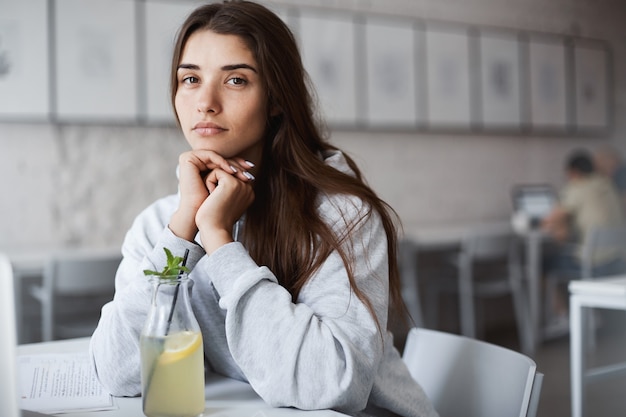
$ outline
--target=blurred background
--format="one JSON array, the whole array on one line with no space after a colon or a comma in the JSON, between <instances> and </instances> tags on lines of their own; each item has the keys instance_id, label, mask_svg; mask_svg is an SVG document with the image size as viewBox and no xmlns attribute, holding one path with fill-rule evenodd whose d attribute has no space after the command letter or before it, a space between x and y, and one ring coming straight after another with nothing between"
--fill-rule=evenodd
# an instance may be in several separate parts
<instances>
[{"instance_id":1,"label":"blurred background","mask_svg":"<svg viewBox=\"0 0 626 417\"><path fill-rule=\"evenodd\" d=\"M531 131L494 133L455 127L430 130L392 127L389 131L379 128L330 128L331 140L354 156L374 189L397 210L406 228L509 218L511 210L510 189L514 184L528 182L563 183L562 165L566 154L574 147L595 147L608 141L620 149L626 148L626 126L622 115L626 96L626 48L623 22L626 15L626 6L619 0L551 0L431 0L321 1L277 1L270 4L291 13L305 6L320 7L329 12L364 13L368 16L414 17L417 22L426 21L453 23L455 27L500 28L525 34L537 32L566 37L575 36L605 41L610 49L610 126L600 134L583 135L568 131L535 133ZM0 223L0 248L6 249L66 246L118 246L137 213L156 198L176 191L176 155L187 147L175 125L140 123L127 116L98 118L97 109L90 115L46 115L11 114L20 93L43 78L62 76L41 56L25 65L38 76L19 79L8 89L9 75L0 76L0 107L8 110L0 114L0 135L2 158L0 177L2 216ZM134 80L137 66L122 62L118 77ZM128 92L129 96L117 95L119 109L137 96ZM74 79L73 89L80 90L90 88L89 83ZM0 11L23 2L0 0ZM14 57L23 59L29 50L19 48ZM0 51L9 47L7 36L0 39ZM32 100L40 100L49 93L40 89ZM87 9L95 7L91 2L82 1ZM163 78L163 88L167 88L168 79ZM89 102L101 101L96 95ZM401 86L407 80L396 79Z\"/></svg>"}]
</instances>

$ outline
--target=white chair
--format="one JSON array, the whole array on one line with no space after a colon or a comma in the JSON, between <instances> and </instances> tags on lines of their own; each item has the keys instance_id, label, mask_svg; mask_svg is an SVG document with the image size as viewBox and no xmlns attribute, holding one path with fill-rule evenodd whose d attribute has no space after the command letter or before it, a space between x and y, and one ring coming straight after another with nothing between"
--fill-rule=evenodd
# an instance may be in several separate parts
<instances>
[{"instance_id":1,"label":"white chair","mask_svg":"<svg viewBox=\"0 0 626 417\"><path fill-rule=\"evenodd\" d=\"M413 327L409 332L404 349L403 358L413 378L419 383L442 417L535 417L537 410L543 378L543 374L537 372L535 361L518 352L482 341L444 332Z\"/></svg>"},{"instance_id":2,"label":"white chair","mask_svg":"<svg viewBox=\"0 0 626 417\"><path fill-rule=\"evenodd\" d=\"M407 307L411 319L415 326L422 327L424 324L418 279L417 251L417 245L409 239L403 239L398 242L398 260L401 278L401 288L403 300Z\"/></svg>"},{"instance_id":3,"label":"white chair","mask_svg":"<svg viewBox=\"0 0 626 417\"><path fill-rule=\"evenodd\" d=\"M10 260L4 253L0 253L0 285L2 285L2 291L0 291L0 334L2 338L2 342L0 342L0 357L5 358L15 358L17 342L16 319L14 293L14 276L12 266ZM18 417L18 392L17 383L7 383L2 381L17 381L17 375L15 366L7 368L5 365L1 371L7 378L0 378L0 415L8 417Z\"/></svg>"},{"instance_id":4,"label":"white chair","mask_svg":"<svg viewBox=\"0 0 626 417\"><path fill-rule=\"evenodd\" d=\"M30 294L41 303L42 337L43 341L91 335L97 324L101 307L113 298L115 287L115 275L122 258L120 252L94 252L78 251L54 255L47 263L44 269L42 285L35 285L30 288Z\"/></svg>"},{"instance_id":5,"label":"white chair","mask_svg":"<svg viewBox=\"0 0 626 417\"><path fill-rule=\"evenodd\" d=\"M478 227L468 231L462 239L459 252L449 259L457 271L456 282L452 285L444 279L429 283L430 316L436 315L439 292L454 291L458 297L461 334L473 338L482 338L480 322L476 317L477 305L475 300L501 297L511 295L513 303L513 308L521 349L527 353L531 351L531 331L525 294L522 284L522 267L520 259L520 241L509 227Z\"/></svg>"},{"instance_id":6,"label":"white chair","mask_svg":"<svg viewBox=\"0 0 626 417\"><path fill-rule=\"evenodd\" d=\"M548 275L546 281L546 296L545 319L547 324L551 323L553 316L551 303L559 289L559 284L566 283L574 279L591 280L597 277L608 277L626 273L626 225L621 226L599 227L593 230L587 235L582 247L580 263L580 274L561 276L553 273ZM584 319L587 323L589 336L588 342L590 348L595 344L595 320L593 314L587 314ZM612 259L604 263L595 262L596 256L603 251L611 251ZM553 330L547 327L544 333L546 338L560 335L570 329L566 328Z\"/></svg>"},{"instance_id":7,"label":"white chair","mask_svg":"<svg viewBox=\"0 0 626 417\"><path fill-rule=\"evenodd\" d=\"M474 298L480 298L499 297L507 295L512 295L514 311L520 342L523 346L527 336L524 330L526 326L524 294L521 283L522 276L517 247L518 240L511 230L507 229L488 230L484 229L477 229L469 232L462 241L461 249L458 259L458 278L461 334L470 337L476 337L477 329Z\"/></svg>"},{"instance_id":8,"label":"white chair","mask_svg":"<svg viewBox=\"0 0 626 417\"><path fill-rule=\"evenodd\" d=\"M591 279L597 276L606 276L609 272L613 275L617 275L623 273L626 266L626 225L619 226L596 228L590 232L583 246L581 262L581 279ZM598 251L609 250L614 251L617 258L615 262L607 265L594 265L594 258Z\"/></svg>"}]
</instances>

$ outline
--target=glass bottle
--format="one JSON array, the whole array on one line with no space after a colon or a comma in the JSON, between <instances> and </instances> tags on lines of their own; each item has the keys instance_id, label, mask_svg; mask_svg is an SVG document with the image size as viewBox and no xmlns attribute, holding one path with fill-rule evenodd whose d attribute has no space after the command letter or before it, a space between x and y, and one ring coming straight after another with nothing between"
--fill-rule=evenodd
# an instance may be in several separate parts
<instances>
[{"instance_id":1,"label":"glass bottle","mask_svg":"<svg viewBox=\"0 0 626 417\"><path fill-rule=\"evenodd\" d=\"M192 282L186 272L173 276L154 276L150 278L153 286L152 302L148 317L140 337L141 372L143 412L147 417L195 417L202 414L205 406L204 389L204 361L202 335L197 321L192 310L190 301Z\"/></svg>"}]
</instances>

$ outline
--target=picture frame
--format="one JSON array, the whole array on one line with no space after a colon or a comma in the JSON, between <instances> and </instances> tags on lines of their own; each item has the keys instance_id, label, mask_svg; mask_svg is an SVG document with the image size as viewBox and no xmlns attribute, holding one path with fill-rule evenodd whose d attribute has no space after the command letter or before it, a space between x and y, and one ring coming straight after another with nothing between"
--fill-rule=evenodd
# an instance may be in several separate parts
<instances>
[{"instance_id":1,"label":"picture frame","mask_svg":"<svg viewBox=\"0 0 626 417\"><path fill-rule=\"evenodd\" d=\"M138 117L138 84L136 26L136 2L120 0L112 0L105 2L87 2L80 0L56 0L54 3L56 64L55 69L55 119L62 122L136 122Z\"/></svg>"},{"instance_id":2,"label":"picture frame","mask_svg":"<svg viewBox=\"0 0 626 417\"><path fill-rule=\"evenodd\" d=\"M50 116L50 60L49 47L48 0L33 0L26 2L5 1L0 3L0 120L19 121L47 121Z\"/></svg>"},{"instance_id":3,"label":"picture frame","mask_svg":"<svg viewBox=\"0 0 626 417\"><path fill-rule=\"evenodd\" d=\"M380 128L399 129L416 128L423 119L418 104L418 96L423 93L418 82L421 69L418 65L418 37L423 33L415 28L413 23L409 21L375 18L368 18L365 23L365 36L366 80L365 87L367 96L365 114L366 122L369 127Z\"/></svg>"},{"instance_id":4,"label":"picture frame","mask_svg":"<svg viewBox=\"0 0 626 417\"><path fill-rule=\"evenodd\" d=\"M531 37L528 41L528 50L529 104L530 128L534 131L566 132L570 126L568 114L568 93L569 77L567 69L567 51L564 37L545 37Z\"/></svg>"},{"instance_id":5,"label":"picture frame","mask_svg":"<svg viewBox=\"0 0 626 417\"><path fill-rule=\"evenodd\" d=\"M522 84L520 42L516 32L508 32L482 31L477 34L479 77L480 82L479 93L479 124L483 130L503 130L520 131L522 124Z\"/></svg>"},{"instance_id":6,"label":"picture frame","mask_svg":"<svg viewBox=\"0 0 626 417\"><path fill-rule=\"evenodd\" d=\"M357 123L357 111L356 84L358 79L356 61L355 23L352 14L334 13L311 10L303 10L298 19L299 36L304 66L310 76L316 92L320 108L318 108L328 125L337 128L354 128Z\"/></svg>"},{"instance_id":7,"label":"picture frame","mask_svg":"<svg viewBox=\"0 0 626 417\"><path fill-rule=\"evenodd\" d=\"M314 86L313 98L323 119L331 128L416 131L447 131L525 134L534 133L590 135L605 134L611 129L613 114L611 45L605 40L464 24L369 12L338 10L324 7L276 4L268 6L290 27L300 47L303 62ZM37 121L57 123L108 123L174 125L175 119L169 96L169 76L172 48L176 31L186 16L200 4L195 0L111 0L101 3L77 0L0 1L0 121Z\"/></svg>"},{"instance_id":8,"label":"picture frame","mask_svg":"<svg viewBox=\"0 0 626 417\"><path fill-rule=\"evenodd\" d=\"M176 32L190 12L197 7L197 3L187 2L145 2L142 9L144 26L143 38L145 42L145 64L142 72L146 74L142 79L145 83L141 101L140 114L142 119L151 124L175 124L175 118L170 99L170 70Z\"/></svg>"},{"instance_id":9,"label":"picture frame","mask_svg":"<svg viewBox=\"0 0 626 417\"><path fill-rule=\"evenodd\" d=\"M427 93L427 124L430 129L454 129L469 130L471 126L471 119L470 106L471 102L470 87L470 57L468 29L463 27L443 26L431 26L427 25L425 33Z\"/></svg>"},{"instance_id":10,"label":"picture frame","mask_svg":"<svg viewBox=\"0 0 626 417\"><path fill-rule=\"evenodd\" d=\"M599 42L584 41L579 39L573 43L574 93L574 124L578 133L588 132L593 133L606 133L610 125L610 118L611 100L609 51L605 43Z\"/></svg>"}]
</instances>

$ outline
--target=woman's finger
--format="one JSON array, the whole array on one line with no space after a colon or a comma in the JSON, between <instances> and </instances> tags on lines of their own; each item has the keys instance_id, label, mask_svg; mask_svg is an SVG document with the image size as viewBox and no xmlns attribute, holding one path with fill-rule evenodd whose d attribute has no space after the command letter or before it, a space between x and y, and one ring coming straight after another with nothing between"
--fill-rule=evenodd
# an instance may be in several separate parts
<instances>
[{"instance_id":1,"label":"woman's finger","mask_svg":"<svg viewBox=\"0 0 626 417\"><path fill-rule=\"evenodd\" d=\"M218 184L218 170L216 169L209 172L205 179L205 184L210 194L214 191Z\"/></svg>"},{"instance_id":2,"label":"woman's finger","mask_svg":"<svg viewBox=\"0 0 626 417\"><path fill-rule=\"evenodd\" d=\"M217 153L213 151L209 150L201 150L194 150L190 151L190 152L202 166L202 171L209 171L217 168L221 168L226 172L234 173L235 171L228 160Z\"/></svg>"},{"instance_id":3,"label":"woman's finger","mask_svg":"<svg viewBox=\"0 0 626 417\"><path fill-rule=\"evenodd\" d=\"M237 157L227 159L218 154L213 151L207 150L197 150L192 151L199 161L202 161L206 169L210 171L220 167L224 172L234 175L242 181L251 181L255 179L254 175L249 171L254 167L254 163L248 161L243 158Z\"/></svg>"}]
</instances>

